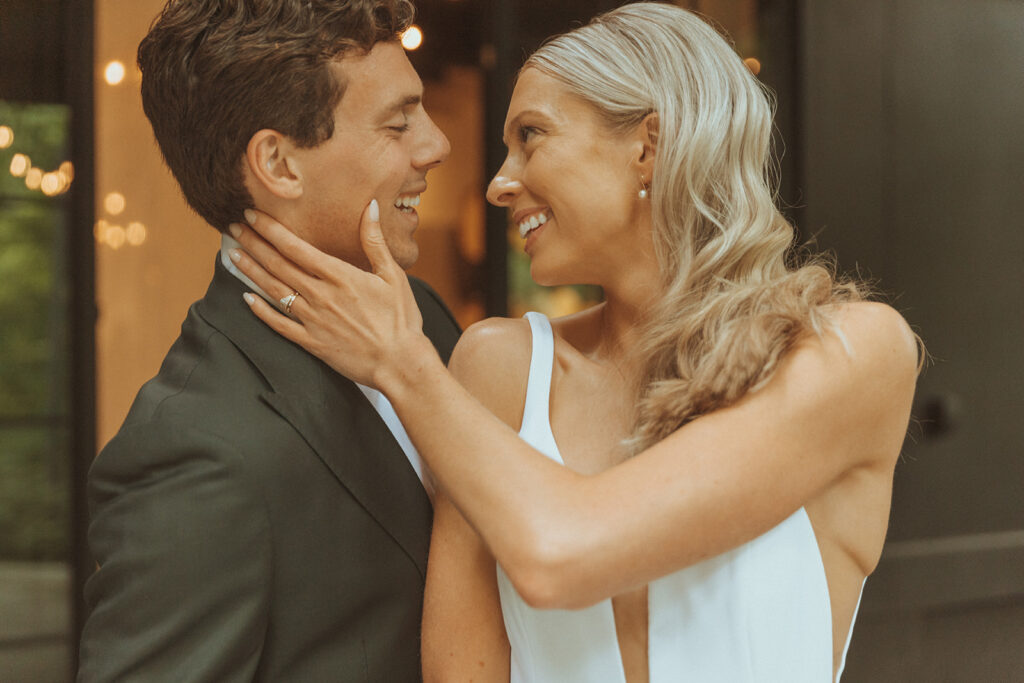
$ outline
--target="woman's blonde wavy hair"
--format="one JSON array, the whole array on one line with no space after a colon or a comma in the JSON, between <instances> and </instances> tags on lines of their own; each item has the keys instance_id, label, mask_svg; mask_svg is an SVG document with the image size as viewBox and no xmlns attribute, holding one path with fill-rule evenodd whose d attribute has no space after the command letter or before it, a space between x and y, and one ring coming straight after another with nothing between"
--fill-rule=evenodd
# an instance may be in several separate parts
<instances>
[{"instance_id":1,"label":"woman's blonde wavy hair","mask_svg":"<svg viewBox=\"0 0 1024 683\"><path fill-rule=\"evenodd\" d=\"M659 121L650 196L655 246L665 288L648 316L638 351L641 364L638 407L629 444L635 453L662 439L692 419L732 404L768 381L789 349L807 332L820 333L830 325L825 308L833 303L861 300L867 291L862 283L837 280L830 259L806 255L798 266L789 262L796 232L775 206L776 167L770 155L773 99L724 38L699 16L675 6L642 1L605 13L586 25L550 40L529 57L523 68L535 68L561 81L572 93L595 107L614 133L632 129L653 112Z\"/></svg>"}]
</instances>

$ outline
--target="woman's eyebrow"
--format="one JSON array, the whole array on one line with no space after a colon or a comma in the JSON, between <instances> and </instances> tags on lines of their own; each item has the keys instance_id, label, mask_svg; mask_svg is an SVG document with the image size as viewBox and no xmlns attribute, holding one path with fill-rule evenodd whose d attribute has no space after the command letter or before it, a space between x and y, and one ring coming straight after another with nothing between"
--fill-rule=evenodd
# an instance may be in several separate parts
<instances>
[{"instance_id":1,"label":"woman's eyebrow","mask_svg":"<svg viewBox=\"0 0 1024 683\"><path fill-rule=\"evenodd\" d=\"M544 112L534 109L528 109L518 112L514 118L509 121L503 134L503 138L502 139L506 146L508 145L508 140L509 132L515 128L521 118L528 115L535 115L547 120L549 117Z\"/></svg>"}]
</instances>

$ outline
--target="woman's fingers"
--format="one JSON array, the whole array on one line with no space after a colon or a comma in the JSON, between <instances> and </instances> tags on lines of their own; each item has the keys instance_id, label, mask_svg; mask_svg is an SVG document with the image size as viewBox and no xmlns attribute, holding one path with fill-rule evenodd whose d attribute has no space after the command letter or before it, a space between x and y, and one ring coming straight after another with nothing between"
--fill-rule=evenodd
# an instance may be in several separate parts
<instances>
[{"instance_id":1,"label":"woman's fingers","mask_svg":"<svg viewBox=\"0 0 1024 683\"><path fill-rule=\"evenodd\" d=\"M364 209L359 225L361 243L373 272L367 272L347 262L323 253L303 241L264 213L248 212L246 217L254 227L232 226L232 233L245 250L230 255L240 270L273 299L285 299L283 306L290 309L292 319L282 315L260 298L247 295L246 300L255 314L275 331L319 357L341 373L359 382L372 384L382 369L407 363L409 349L419 349L422 337L422 318L405 273L393 258L382 233L379 204L374 200ZM294 300L289 297L294 291L299 295Z\"/></svg>"},{"instance_id":2,"label":"woman's fingers","mask_svg":"<svg viewBox=\"0 0 1024 683\"><path fill-rule=\"evenodd\" d=\"M250 209L245 211L246 220L255 232L274 248L277 253L307 273L317 278L325 278L334 269L355 268L323 252L297 236L284 226L273 219L268 215L256 210ZM246 249L262 262L261 255L253 253L246 244ZM271 264L264 262L265 267Z\"/></svg>"},{"instance_id":3,"label":"woman's fingers","mask_svg":"<svg viewBox=\"0 0 1024 683\"><path fill-rule=\"evenodd\" d=\"M290 319L272 306L259 296L253 293L245 293L244 299L256 316L276 332L282 336L301 346L312 353L316 353L312 350L313 343L309 333L303 325Z\"/></svg>"},{"instance_id":4,"label":"woman's fingers","mask_svg":"<svg viewBox=\"0 0 1024 683\"><path fill-rule=\"evenodd\" d=\"M266 269L245 251L241 249L232 249L229 253L231 259L239 270L268 295L273 298L279 300L297 291L301 293L306 288L297 283L302 277L295 275L286 282Z\"/></svg>"},{"instance_id":5,"label":"woman's fingers","mask_svg":"<svg viewBox=\"0 0 1024 683\"><path fill-rule=\"evenodd\" d=\"M229 232L242 246L244 252L241 256L232 255L232 259L243 273L272 296L276 296L279 289L288 289L282 296L294 290L308 291L317 280L316 276L310 274L284 256L271 244L265 240L250 227L239 224L232 224L229 228Z\"/></svg>"}]
</instances>

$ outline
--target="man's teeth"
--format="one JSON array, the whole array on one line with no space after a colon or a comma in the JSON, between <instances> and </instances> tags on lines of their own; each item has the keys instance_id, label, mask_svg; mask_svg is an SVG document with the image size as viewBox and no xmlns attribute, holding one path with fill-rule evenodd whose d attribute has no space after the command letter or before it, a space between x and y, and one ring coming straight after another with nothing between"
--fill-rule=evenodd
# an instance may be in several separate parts
<instances>
[{"instance_id":1,"label":"man's teeth","mask_svg":"<svg viewBox=\"0 0 1024 683\"><path fill-rule=\"evenodd\" d=\"M519 223L518 227L521 237L525 238L529 232L545 224L548 220L547 214L542 212L525 219Z\"/></svg>"},{"instance_id":2,"label":"man's teeth","mask_svg":"<svg viewBox=\"0 0 1024 683\"><path fill-rule=\"evenodd\" d=\"M401 209L411 209L418 206L420 203L420 195L408 195L404 196L401 196L396 199L394 203L394 207Z\"/></svg>"}]
</instances>

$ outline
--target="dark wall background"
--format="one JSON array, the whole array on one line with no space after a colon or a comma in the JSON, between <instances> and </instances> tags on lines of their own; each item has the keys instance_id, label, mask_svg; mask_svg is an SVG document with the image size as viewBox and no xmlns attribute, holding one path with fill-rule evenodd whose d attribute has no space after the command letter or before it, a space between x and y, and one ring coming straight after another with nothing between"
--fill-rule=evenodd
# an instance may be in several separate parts
<instances>
[{"instance_id":1,"label":"dark wall background","mask_svg":"<svg viewBox=\"0 0 1024 683\"><path fill-rule=\"evenodd\" d=\"M844 681L1024 681L1024 448L1019 426L1024 402L1024 351L1024 151L1024 2L1017 0L843 0L828 2L797 2L798 188L802 232L817 235L819 246L834 249L844 267L874 277L925 340L933 359L919 382L914 425L896 474L890 535L880 567L867 586Z\"/></svg>"}]
</instances>

